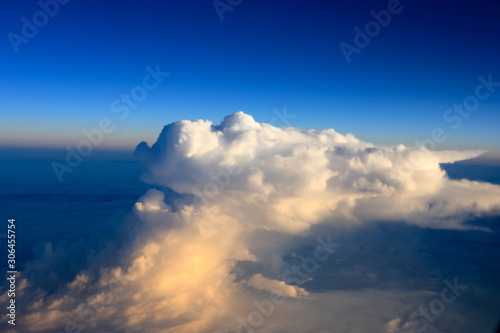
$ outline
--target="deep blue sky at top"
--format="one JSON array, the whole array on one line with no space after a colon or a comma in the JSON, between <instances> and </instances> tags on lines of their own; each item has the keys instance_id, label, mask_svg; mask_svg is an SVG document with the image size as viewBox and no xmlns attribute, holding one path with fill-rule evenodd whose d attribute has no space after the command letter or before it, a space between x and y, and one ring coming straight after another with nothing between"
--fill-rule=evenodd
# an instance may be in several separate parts
<instances>
[{"instance_id":1,"label":"deep blue sky at top","mask_svg":"<svg viewBox=\"0 0 500 333\"><path fill-rule=\"evenodd\" d=\"M437 148L496 149L500 140L500 88L454 131L442 118L445 110L474 92L478 76L492 74L494 80L500 81L500 5L495 1L401 0L403 10L358 54L352 55L352 62L348 65L339 47L340 42L353 43L355 25L362 28L373 19L369 11L387 9L387 1L334 1L314 0L292 1L244 0L230 12L225 12L221 23L211 0L165 0L117 1L73 0L59 8L59 13L15 54L7 36L8 32L21 33L23 15L30 20L40 8L36 1L9 1L3 1L0 16L0 91L0 146L43 146L60 147L77 142L82 138L81 130L95 128L103 117L113 118L117 130L106 137L102 147L133 147L141 140L154 141L164 124L181 119L210 119L217 123L226 115L242 110L253 115L259 122L272 122L274 108L296 115L288 124L301 128L333 128L341 133L351 132L363 140L389 144L410 144L416 139L427 139L434 128L442 127L450 138ZM171 75L123 120L110 111L111 102L142 82L146 67L157 64Z\"/></svg>"}]
</instances>

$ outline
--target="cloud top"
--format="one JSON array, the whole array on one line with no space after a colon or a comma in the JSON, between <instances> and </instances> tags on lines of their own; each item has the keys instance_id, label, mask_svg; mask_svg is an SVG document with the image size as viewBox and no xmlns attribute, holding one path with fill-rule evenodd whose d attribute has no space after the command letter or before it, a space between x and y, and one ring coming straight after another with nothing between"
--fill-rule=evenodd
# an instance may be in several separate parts
<instances>
[{"instance_id":1,"label":"cloud top","mask_svg":"<svg viewBox=\"0 0 500 333\"><path fill-rule=\"evenodd\" d=\"M467 218L496 213L500 204L500 187L486 183L450 180L438 164L477 156L480 152L433 152L420 147L383 146L361 141L351 134L342 135L331 129L319 131L277 127L257 122L248 114L238 112L225 118L219 126L209 121L181 121L165 126L157 141L150 147L145 143L139 144L135 153L145 166L144 181L159 186L161 190L151 189L140 198L133 208L133 219L124 224L116 236L128 239L111 252L112 243L104 242L95 248L99 254L69 282L49 291L36 277L40 266L45 270L65 253L72 254L71 247L56 252L48 245L39 260L28 265L19 295L24 301L22 329L32 332L62 331L69 326L74 330L124 332L233 332L250 323L254 332L327 331L334 326L338 332L352 331L353 322L360 332L393 331L402 324L397 313L413 294L399 291L340 291L328 293L312 292L301 286L288 284L281 274L289 265L284 259L296 245L293 237L306 237L314 225L358 226L383 220L417 224L425 227L459 229ZM265 304L268 309L276 307L276 314L257 325L251 324L251 315ZM282 301L269 304L269 292L280 290ZM370 311L352 314L370 303ZM305 315L312 319L306 322L300 318ZM337 315L324 315L325 309Z\"/></svg>"},{"instance_id":2,"label":"cloud top","mask_svg":"<svg viewBox=\"0 0 500 333\"><path fill-rule=\"evenodd\" d=\"M440 163L447 163L479 156L483 151L429 151L425 147L383 146L361 141L351 134L342 135L332 129L303 131L292 128L279 128L263 123L258 123L248 114L238 112L224 118L220 125L215 126L209 121L182 121L171 124L164 128L157 141L150 149L144 142L138 146L136 153L147 167L147 173L143 179L149 183L166 187L183 194L193 195L196 203L212 203L232 201L239 211L255 208L262 213L260 227L295 232L306 230L312 225L333 216L341 216L355 223L377 220L399 220L442 227L459 227L458 223L470 214L480 215L496 209L500 202L490 195L499 191L497 186L464 181L451 181L440 167ZM461 195L451 195L453 191Z\"/></svg>"}]
</instances>

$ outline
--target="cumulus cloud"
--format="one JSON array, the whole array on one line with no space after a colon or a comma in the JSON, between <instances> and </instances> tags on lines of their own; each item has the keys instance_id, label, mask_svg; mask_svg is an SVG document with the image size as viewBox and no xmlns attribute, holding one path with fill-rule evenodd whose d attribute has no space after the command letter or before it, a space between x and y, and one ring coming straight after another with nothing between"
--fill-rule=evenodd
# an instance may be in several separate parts
<instances>
[{"instance_id":1,"label":"cumulus cloud","mask_svg":"<svg viewBox=\"0 0 500 333\"><path fill-rule=\"evenodd\" d=\"M380 221L397 221L433 228L455 229L468 228L463 222L471 217L498 213L500 205L500 186L484 183L449 179L439 164L475 157L483 153L476 151L429 151L423 147L383 146L361 141L351 134L342 135L331 129L319 131L277 127L257 122L249 115L239 112L225 118L219 126L209 121L181 121L165 126L156 143L150 147L144 142L137 147L136 154L147 170L141 179L163 190L148 190L133 207L133 221L126 224L129 229L119 232L130 240L112 251L101 251L100 266L90 265L80 270L74 279L49 292L38 286L36 281L25 281L25 291L30 288L29 298L21 327L31 332L91 331L131 332L136 329L145 332L223 332L251 330L255 332L304 332L313 330L324 332L393 332L401 323L398 307L415 295L393 291L366 291L311 292L297 285L288 284L281 275L287 263L283 260L295 236L306 236L315 225L330 224L345 227L362 225ZM353 323L349 311L356 311L366 320ZM240 273L241 263L246 263L255 268ZM34 271L40 265L41 260L30 265ZM278 289L279 301L272 297Z\"/></svg>"},{"instance_id":2,"label":"cumulus cloud","mask_svg":"<svg viewBox=\"0 0 500 333\"><path fill-rule=\"evenodd\" d=\"M446 228L458 228L468 214L478 215L491 213L499 208L499 186L483 183L449 180L439 165L478 156L483 151L429 151L425 147L381 146L361 141L350 134L342 135L331 129L302 131L292 128L283 129L255 122L250 115L239 112L225 118L221 125L215 126L209 121L182 121L166 126L155 144L150 148L144 143L138 146L137 154L148 167L144 180L149 183L167 187L179 193L194 195L196 205L206 204L232 210L231 215L252 211L255 218L245 217L251 220L246 226L293 232L301 232L331 216L342 216L354 223L388 219Z\"/></svg>"},{"instance_id":3,"label":"cumulus cloud","mask_svg":"<svg viewBox=\"0 0 500 333\"><path fill-rule=\"evenodd\" d=\"M310 295L305 289L295 286L291 285L287 285L284 281L279 281L271 279L264 277L262 274L258 273L250 277L248 281L248 285L257 289L264 290L273 293L278 293L284 296L294 298L304 298Z\"/></svg>"}]
</instances>

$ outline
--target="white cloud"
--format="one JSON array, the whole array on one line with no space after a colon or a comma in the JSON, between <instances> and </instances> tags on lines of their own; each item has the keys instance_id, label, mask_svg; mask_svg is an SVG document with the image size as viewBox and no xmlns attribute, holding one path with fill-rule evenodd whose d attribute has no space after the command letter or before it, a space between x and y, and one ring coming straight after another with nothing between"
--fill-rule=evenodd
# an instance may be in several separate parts
<instances>
[{"instance_id":1,"label":"white cloud","mask_svg":"<svg viewBox=\"0 0 500 333\"><path fill-rule=\"evenodd\" d=\"M449 151L437 152L415 147L407 148L401 145L391 147L362 142L350 134L344 136L331 129L320 131L301 131L291 128L282 129L255 122L251 116L239 112L225 118L221 126L214 126L208 121L183 121L166 126L156 143L150 148L143 144L138 149L137 153L148 166L148 172L144 178L151 183L167 187L178 192L197 196L199 202L219 207L232 215L249 210L261 212L248 226L294 232L300 232L329 217L339 215L350 218L353 223L384 219L397 220L446 228L459 228L467 213L476 215L487 214L498 209L500 186L448 179L439 164L479 156L481 151ZM462 195L450 195L456 191Z\"/></svg>"},{"instance_id":2,"label":"white cloud","mask_svg":"<svg viewBox=\"0 0 500 333\"><path fill-rule=\"evenodd\" d=\"M369 332L392 331L401 322L392 320L400 315L394 306L401 304L403 296L396 292L364 292L310 293L302 288L256 273L243 282L237 281L233 270L238 262L267 263L277 250L278 239L275 235L306 235L311 226L321 223L356 225L382 220L400 221L436 228L463 228L462 222L472 215L476 216L497 213L500 205L500 187L492 184L449 180L438 164L474 157L482 152L433 152L401 146L387 147L361 141L350 134L342 135L331 129L302 131L292 128L283 129L255 122L252 116L239 112L225 118L221 125L215 126L209 121L182 121L166 126L155 144L150 148L144 143L138 146L137 154L148 169L143 180L185 194L181 205L166 205L163 191L149 190L135 205L134 214L141 223L128 232L132 239L106 267L84 270L71 282L49 295L40 290L33 295L21 325L31 332L62 331L69 320L89 331L104 329L120 332L139 328L147 332L227 332L235 328L239 317L246 318L253 310L252 300L265 301L264 293L279 288L288 298L265 323L255 328L255 332L280 332L318 330L336 327L335 332ZM268 233L257 254L250 245L258 233ZM302 313L308 313L314 321L299 320ZM283 261L273 260L274 270L278 272ZM365 321L351 324L356 317L364 316ZM358 310L367 301L371 310ZM389 298L395 303L380 301Z\"/></svg>"},{"instance_id":3,"label":"white cloud","mask_svg":"<svg viewBox=\"0 0 500 333\"><path fill-rule=\"evenodd\" d=\"M259 273L252 276L248 281L248 285L254 288L267 291L271 293L276 293L283 296L287 297L296 298L305 298L310 295L305 289L295 286L285 284L285 282L271 279L265 277Z\"/></svg>"}]
</instances>

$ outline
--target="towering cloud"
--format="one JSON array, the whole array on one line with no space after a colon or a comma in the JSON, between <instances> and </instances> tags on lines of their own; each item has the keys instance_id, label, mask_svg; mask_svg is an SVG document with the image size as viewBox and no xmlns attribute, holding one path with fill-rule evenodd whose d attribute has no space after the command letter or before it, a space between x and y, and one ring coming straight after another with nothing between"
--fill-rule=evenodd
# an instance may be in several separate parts
<instances>
[{"instance_id":1,"label":"towering cloud","mask_svg":"<svg viewBox=\"0 0 500 333\"><path fill-rule=\"evenodd\" d=\"M306 231L311 225L335 216L342 216L353 223L374 221L382 219L401 220L440 227L459 228L467 213L481 215L498 208L498 186L465 181L450 181L438 164L476 157L484 152L477 151L454 151L432 152L423 147L408 148L401 145L393 147L380 146L360 141L351 134L341 135L332 129L300 131L292 128L283 129L255 122L250 115L239 112L225 118L219 126L215 126L209 121L182 121L166 126L155 144L150 148L144 143L138 146L137 153L148 168L144 181L172 189L179 193L195 195L194 202L218 207L236 216L251 211L245 218L245 227L294 232Z\"/></svg>"},{"instance_id":2,"label":"towering cloud","mask_svg":"<svg viewBox=\"0 0 500 333\"><path fill-rule=\"evenodd\" d=\"M453 229L471 228L462 223L471 217L498 214L500 205L500 187L487 183L450 180L439 164L475 157L483 152L429 151L423 147L381 146L361 141L350 134L342 135L331 129L321 131L280 128L257 122L249 115L237 111L217 126L208 121L181 121L165 126L156 143L150 147L144 142L137 147L136 155L147 168L142 180L156 186L141 197L133 209L133 216L116 235L128 239L111 254L100 244L101 254L92 259L100 263L83 268L74 279L49 292L34 279L25 279L19 296L26 305L22 328L31 332L97 332L101 329L113 332L350 332L371 332L392 331L407 326L396 313L416 297L414 291L379 290L322 292L306 290L303 283L312 279L311 274L292 282L283 275L291 266L283 258L290 255L302 245L296 242L313 242L310 258L326 258L335 254L324 247L314 252L316 237L308 239L312 227L330 225L346 228L382 221L394 221L434 228ZM37 269L52 256L47 253L27 267L27 276L36 276ZM317 241L328 244L326 236ZM306 264L314 271L315 263Z\"/></svg>"}]
</instances>

